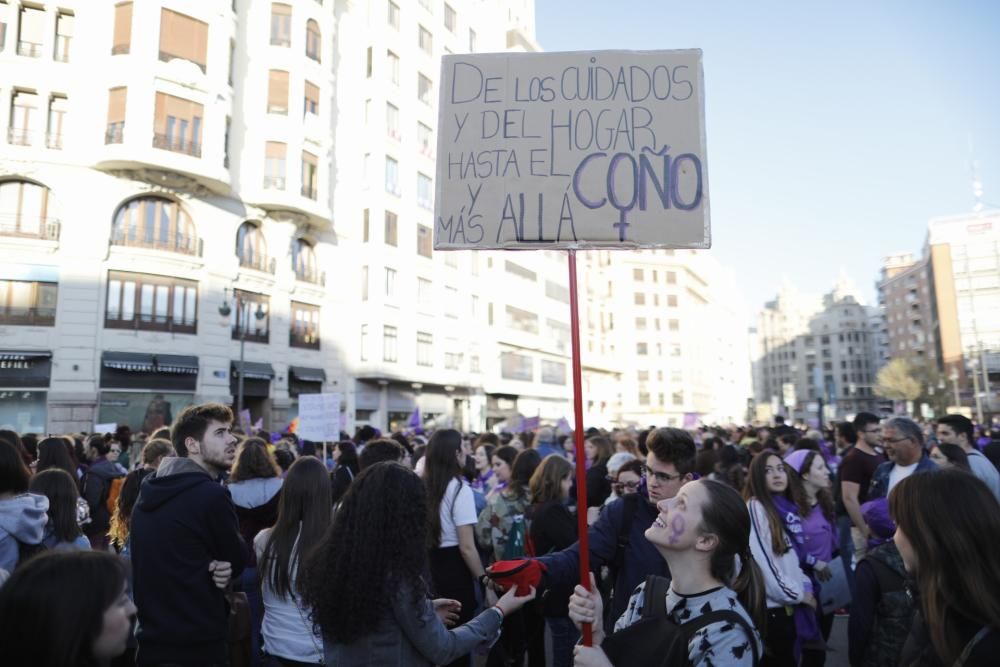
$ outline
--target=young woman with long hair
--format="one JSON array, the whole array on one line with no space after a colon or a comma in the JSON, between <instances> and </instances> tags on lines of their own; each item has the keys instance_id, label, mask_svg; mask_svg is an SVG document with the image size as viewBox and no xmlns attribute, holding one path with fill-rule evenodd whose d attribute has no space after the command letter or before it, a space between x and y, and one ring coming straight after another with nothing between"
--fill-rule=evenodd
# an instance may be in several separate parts
<instances>
[{"instance_id":1,"label":"young woman with long hair","mask_svg":"<svg viewBox=\"0 0 1000 667\"><path fill-rule=\"evenodd\" d=\"M33 476L29 485L29 492L48 497L48 519L41 545L48 549L59 550L90 550L90 542L83 534L77 521L77 502L79 494L76 482L65 470L53 468L42 471Z\"/></svg>"},{"instance_id":2,"label":"young woman with long hair","mask_svg":"<svg viewBox=\"0 0 1000 667\"><path fill-rule=\"evenodd\" d=\"M723 483L711 480L699 480L686 483L675 498L658 502L659 516L644 534L667 562L672 577L665 601L668 614L679 625L698 621L703 615L734 610L741 620L737 622L730 618L708 621L690 636L687 647L688 663L698 667L713 665L751 667L763 650L757 629L763 621L764 587L760 571L751 553L751 518L738 493ZM593 648L576 646L576 666L607 665L609 661L601 646L604 642L602 602L592 579L591 591L577 585L569 603L569 613L575 624L593 623ZM635 590L624 614L618 619L614 630L617 634L640 620L647 592L645 582ZM619 660L620 665L630 664Z\"/></svg>"},{"instance_id":3,"label":"young woman with long hair","mask_svg":"<svg viewBox=\"0 0 1000 667\"><path fill-rule=\"evenodd\" d=\"M474 530L477 520L472 490L461 477L461 467L465 457L461 449L462 435L454 429L441 429L432 435L427 447L423 477L427 493L427 521L430 547L429 568L433 593L438 597L457 600L461 605L458 621L463 623L471 619L476 606L476 584L486 587L485 571L476 548Z\"/></svg>"},{"instance_id":4,"label":"young woman with long hair","mask_svg":"<svg viewBox=\"0 0 1000 667\"><path fill-rule=\"evenodd\" d=\"M544 459L531 478L529 487L532 504L527 511L530 527L530 534L536 556L566 549L578 539L576 517L569 509L568 503L573 481L573 465L566 459L557 455L550 455ZM552 640L552 655L548 663L554 667L570 667L573 662L573 645L577 642L578 634L568 616L568 597L572 591L568 588L550 589L541 601L542 613Z\"/></svg>"},{"instance_id":5,"label":"young woman with long hair","mask_svg":"<svg viewBox=\"0 0 1000 667\"><path fill-rule=\"evenodd\" d=\"M36 473L42 472L49 469L56 468L64 470L69 474L79 489L80 483L78 468L70 456L66 438L60 437L48 437L38 443L38 457L35 469Z\"/></svg>"},{"instance_id":6,"label":"young woman with long hair","mask_svg":"<svg viewBox=\"0 0 1000 667\"><path fill-rule=\"evenodd\" d=\"M33 558L14 573L0 589L0 644L5 665L45 665L49 667L108 667L113 659L125 651L131 619L137 610L127 594L127 565L117 557L104 552L88 551L43 553Z\"/></svg>"},{"instance_id":7,"label":"young woman with long hair","mask_svg":"<svg viewBox=\"0 0 1000 667\"><path fill-rule=\"evenodd\" d=\"M43 496L28 492L31 474L18 449L9 441L0 439L0 569L11 573L19 563L23 552L36 550L44 537L44 531L48 521L48 500Z\"/></svg>"},{"instance_id":8,"label":"young woman with long hair","mask_svg":"<svg viewBox=\"0 0 1000 667\"><path fill-rule=\"evenodd\" d=\"M275 525L260 532L254 540L263 592L264 614L261 634L264 651L283 665L318 664L323 662L322 639L313 632L309 619L311 611L295 592L296 577L305 547L320 543L330 526L332 514L331 490L325 465L313 457L303 457L293 462L285 479Z\"/></svg>"},{"instance_id":9,"label":"young woman with long hair","mask_svg":"<svg viewBox=\"0 0 1000 667\"><path fill-rule=\"evenodd\" d=\"M444 627L457 621L460 603L453 599L430 600L423 576L428 567L428 518L435 514L425 481L399 463L383 462L366 468L356 478L333 519L332 529L306 558L298 580L298 588L324 638L326 664L347 667L366 665L418 667L462 662L464 657L480 644L494 640L504 616L514 612L535 594L516 598L513 592L506 593L496 604L462 626L451 630ZM428 447L428 469L434 480L446 466L442 457L447 453L458 467L460 444L448 433L443 441L437 432ZM455 488L449 477L442 486Z\"/></svg>"},{"instance_id":10,"label":"young woman with long hair","mask_svg":"<svg viewBox=\"0 0 1000 667\"><path fill-rule=\"evenodd\" d=\"M330 474L332 489L332 500L334 505L340 502L353 480L359 472L360 465L355 444L349 441L341 441L334 446L333 455L336 466Z\"/></svg>"},{"instance_id":11,"label":"young woman with long hair","mask_svg":"<svg viewBox=\"0 0 1000 667\"><path fill-rule=\"evenodd\" d=\"M584 448L588 466L586 475L587 495L587 507L601 507L611 494L611 483L608 477L608 470L607 465L608 461L614 453L614 448L609 439L603 436L593 436L585 441Z\"/></svg>"},{"instance_id":12,"label":"young woman with long hair","mask_svg":"<svg viewBox=\"0 0 1000 667\"><path fill-rule=\"evenodd\" d=\"M894 487L889 496L889 511L897 526L894 539L907 571L915 579L917 591L912 589L919 611L899 664L904 667L939 665L962 665L972 667L995 665L1000 654L1000 574L993 556L1000 541L1000 504L983 481L962 470L945 470L937 472L911 475Z\"/></svg>"},{"instance_id":13,"label":"young woman with long hair","mask_svg":"<svg viewBox=\"0 0 1000 667\"><path fill-rule=\"evenodd\" d=\"M492 467L492 458L495 448L492 444L484 443L477 446L474 450L474 463L477 475L472 484L473 488L485 495L489 495L497 483L497 479Z\"/></svg>"},{"instance_id":14,"label":"young woman with long hair","mask_svg":"<svg viewBox=\"0 0 1000 667\"><path fill-rule=\"evenodd\" d=\"M487 500L504 489L510 481L512 471L512 467L516 458L519 453L519 450L509 445L505 445L496 448L492 453L490 458L491 466L495 479L495 483L487 495Z\"/></svg>"},{"instance_id":15,"label":"young woman with long hair","mask_svg":"<svg viewBox=\"0 0 1000 667\"><path fill-rule=\"evenodd\" d=\"M804 604L815 609L817 605L809 579L801 569L797 552L786 532L782 512L775 499L779 497L789 500L798 508L804 508L804 501L789 498L788 473L784 462L774 451L764 451L755 457L750 466L743 495L750 513L752 529L750 542L754 559L762 571L766 590L767 620L765 634L767 651L762 664L769 667L796 667L795 649L798 636L795 621L790 613L798 605Z\"/></svg>"},{"instance_id":16,"label":"young woman with long hair","mask_svg":"<svg viewBox=\"0 0 1000 667\"><path fill-rule=\"evenodd\" d=\"M108 533L111 544L119 554L128 555L129 520L134 506L137 501L142 482L147 476L155 472L164 458L176 455L172 443L168 440L157 438L146 442L136 462L138 466L127 475L123 483L112 515Z\"/></svg>"},{"instance_id":17,"label":"young woman with long hair","mask_svg":"<svg viewBox=\"0 0 1000 667\"><path fill-rule=\"evenodd\" d=\"M838 549L835 505L831 491L830 473L821 451L800 449L793 452L785 458L786 470L792 497L799 498L802 504L794 504L783 495L774 495L775 502L782 510L787 532L793 536L800 567L810 577L815 597L819 597L823 582L831 579L830 563ZM803 645L801 667L822 667L826 659L825 644L829 637L834 617L833 613L823 614L822 609L810 610L800 605L795 613L811 615L818 625L820 636L824 648ZM806 637L817 626L807 620L799 625L800 636Z\"/></svg>"}]
</instances>

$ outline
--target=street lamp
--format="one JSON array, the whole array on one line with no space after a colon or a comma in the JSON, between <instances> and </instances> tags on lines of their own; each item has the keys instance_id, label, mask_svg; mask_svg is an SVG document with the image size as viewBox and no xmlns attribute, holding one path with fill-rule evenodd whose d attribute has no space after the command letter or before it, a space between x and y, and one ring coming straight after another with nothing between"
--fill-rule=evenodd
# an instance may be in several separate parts
<instances>
[{"instance_id":1,"label":"street lamp","mask_svg":"<svg viewBox=\"0 0 1000 667\"><path fill-rule=\"evenodd\" d=\"M243 311L243 299L240 293L233 289L233 295L237 311L237 325L239 330L240 350L240 356L238 370L237 420L242 411L244 400L244 359L247 322L240 322L240 315ZM224 291L224 300L217 310L223 318L228 318L232 311L226 299L229 290L227 287ZM254 316L257 321L262 321L267 315L258 301Z\"/></svg>"}]
</instances>

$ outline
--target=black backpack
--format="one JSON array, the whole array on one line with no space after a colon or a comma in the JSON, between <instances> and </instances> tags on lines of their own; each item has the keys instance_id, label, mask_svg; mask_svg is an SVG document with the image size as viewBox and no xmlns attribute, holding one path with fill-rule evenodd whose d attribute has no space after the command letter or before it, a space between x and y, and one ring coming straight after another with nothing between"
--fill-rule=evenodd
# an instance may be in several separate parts
<instances>
[{"instance_id":1,"label":"black backpack","mask_svg":"<svg viewBox=\"0 0 1000 667\"><path fill-rule=\"evenodd\" d=\"M753 628L738 612L731 610L718 610L703 614L680 626L667 614L665 601L670 583L669 579L651 574L646 578L644 601L641 619L626 628L607 637L601 646L613 665L636 667L674 667L691 664L688 655L688 643L695 633L711 623L726 621L743 627L750 639L754 665L759 664L758 646Z\"/></svg>"}]
</instances>

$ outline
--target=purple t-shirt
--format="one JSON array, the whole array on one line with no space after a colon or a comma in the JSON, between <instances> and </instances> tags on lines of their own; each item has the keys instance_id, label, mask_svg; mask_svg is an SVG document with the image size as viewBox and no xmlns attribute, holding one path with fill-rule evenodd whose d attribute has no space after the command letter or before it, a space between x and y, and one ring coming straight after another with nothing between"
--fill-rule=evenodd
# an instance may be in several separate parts
<instances>
[{"instance_id":1,"label":"purple t-shirt","mask_svg":"<svg viewBox=\"0 0 1000 667\"><path fill-rule=\"evenodd\" d=\"M838 540L833 526L823 513L819 505L815 505L806 517L801 519L804 548L805 552L820 561L830 562Z\"/></svg>"}]
</instances>

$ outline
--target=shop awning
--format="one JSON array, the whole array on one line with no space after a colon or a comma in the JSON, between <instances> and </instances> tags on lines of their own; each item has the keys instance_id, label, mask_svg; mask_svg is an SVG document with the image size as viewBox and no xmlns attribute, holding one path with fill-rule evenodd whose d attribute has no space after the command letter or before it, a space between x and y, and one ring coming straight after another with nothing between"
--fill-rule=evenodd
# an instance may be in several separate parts
<instances>
[{"instance_id":1,"label":"shop awning","mask_svg":"<svg viewBox=\"0 0 1000 667\"><path fill-rule=\"evenodd\" d=\"M155 355L155 360L156 370L161 373L165 373L185 375L197 375L199 371L199 364L197 356L172 355Z\"/></svg>"},{"instance_id":2,"label":"shop awning","mask_svg":"<svg viewBox=\"0 0 1000 667\"><path fill-rule=\"evenodd\" d=\"M0 361L26 361L36 359L49 358L53 357L51 351L30 351L0 350Z\"/></svg>"},{"instance_id":3,"label":"shop awning","mask_svg":"<svg viewBox=\"0 0 1000 667\"><path fill-rule=\"evenodd\" d=\"M313 368L297 366L290 366L289 370L293 378L301 382L305 382L322 383L326 381L326 377L325 370Z\"/></svg>"},{"instance_id":4,"label":"shop awning","mask_svg":"<svg viewBox=\"0 0 1000 667\"><path fill-rule=\"evenodd\" d=\"M265 380L270 380L274 378L275 374L273 367L270 363L251 362L242 362L243 377L246 379ZM242 365L237 361L233 361L231 367L234 378L238 376Z\"/></svg>"},{"instance_id":5,"label":"shop awning","mask_svg":"<svg viewBox=\"0 0 1000 667\"><path fill-rule=\"evenodd\" d=\"M155 372L155 363L154 356L148 353L116 352L107 351L102 354L102 365L106 368L122 371L135 372L144 372L148 373Z\"/></svg>"}]
</instances>

